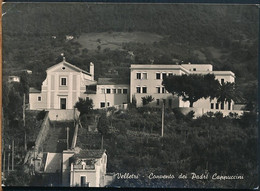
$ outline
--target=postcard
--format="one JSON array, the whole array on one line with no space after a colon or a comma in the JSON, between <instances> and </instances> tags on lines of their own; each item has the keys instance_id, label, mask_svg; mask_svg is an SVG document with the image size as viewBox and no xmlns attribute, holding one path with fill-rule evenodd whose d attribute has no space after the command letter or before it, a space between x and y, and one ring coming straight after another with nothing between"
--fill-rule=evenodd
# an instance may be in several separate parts
<instances>
[{"instance_id":1,"label":"postcard","mask_svg":"<svg viewBox=\"0 0 260 191\"><path fill-rule=\"evenodd\" d=\"M259 5L252 4L125 3L65 2L61 3L8 3L2 5L3 60L2 117L2 187L21 186L59 187L160 188L204 188L257 189L259 184L258 180L257 149L258 138L257 113L259 18Z\"/></svg>"}]
</instances>

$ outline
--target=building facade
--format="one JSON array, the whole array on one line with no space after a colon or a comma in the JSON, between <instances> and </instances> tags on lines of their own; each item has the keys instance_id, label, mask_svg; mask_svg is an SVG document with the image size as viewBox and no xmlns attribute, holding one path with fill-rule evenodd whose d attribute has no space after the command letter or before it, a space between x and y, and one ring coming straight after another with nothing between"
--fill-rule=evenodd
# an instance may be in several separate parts
<instances>
[{"instance_id":1,"label":"building facade","mask_svg":"<svg viewBox=\"0 0 260 191\"><path fill-rule=\"evenodd\" d=\"M93 99L93 104L95 109L128 103L129 101L128 97L129 93L129 85L127 84L117 83L113 82L113 79L99 78L98 81L94 80L94 64L90 62L90 67L89 72L83 70L67 62L64 57L63 61L51 67L46 70L47 75L46 79L42 83L41 91L34 88L30 88L29 95L29 105L31 110L73 110L75 104L80 98L89 99Z\"/></svg>"},{"instance_id":2,"label":"building facade","mask_svg":"<svg viewBox=\"0 0 260 191\"><path fill-rule=\"evenodd\" d=\"M65 61L65 57L62 62L51 67L46 70L47 76L45 80L43 81L41 91L36 91L31 89L30 94L29 92L30 109L73 109L75 104L78 100L79 97L83 97L87 85L97 83L94 79L94 64L90 63L90 72L85 71Z\"/></svg>"},{"instance_id":3,"label":"building facade","mask_svg":"<svg viewBox=\"0 0 260 191\"><path fill-rule=\"evenodd\" d=\"M171 108L182 107L189 107L189 101L185 102L180 98L169 93L162 84L163 79L170 75L197 74L214 74L220 83L235 81L235 76L233 72L229 71L214 71L212 65L208 64L182 64L180 65L132 64L130 68L130 82L111 78L100 78L96 81L94 78L94 64L90 62L90 67L89 72L83 70L67 62L64 57L63 61L47 69L47 78L43 81L41 91L31 88L30 89L29 97L30 107L31 110L72 110L79 98L89 99L93 100L94 109L104 108L114 106L125 104L131 102L135 99L137 107L142 106L142 97L151 96L154 98L153 102L148 105L160 108L164 102L165 107ZM212 100L208 99L201 99L193 104L193 108L199 108L215 110L232 110L234 103L217 103L216 99Z\"/></svg>"},{"instance_id":4,"label":"building facade","mask_svg":"<svg viewBox=\"0 0 260 191\"><path fill-rule=\"evenodd\" d=\"M130 68L130 80L130 97L131 103L135 99L137 106L142 106L142 97L149 96L151 95L155 100L149 104L156 107L160 107L164 103L166 107L172 108L179 107L189 107L189 102L183 102L182 99L172 95L171 93L167 92L162 84L163 79L167 77L172 75L195 74L214 74L216 78L220 83L229 82L235 82L235 76L233 72L229 71L213 71L212 65L208 64L193 64L171 65L154 65L156 64L149 65L133 64ZM210 101L210 99L201 99L194 103L194 108L214 109L219 110L232 110L233 106L233 103L230 104L226 103L217 103L216 99Z\"/></svg>"},{"instance_id":5,"label":"building facade","mask_svg":"<svg viewBox=\"0 0 260 191\"><path fill-rule=\"evenodd\" d=\"M104 187L107 182L106 178L107 156L104 150L89 150L71 151L63 151L62 168L62 186L69 186L73 187L77 186L84 187Z\"/></svg>"},{"instance_id":6,"label":"building facade","mask_svg":"<svg viewBox=\"0 0 260 191\"><path fill-rule=\"evenodd\" d=\"M8 76L8 83L16 82L19 83L20 81L20 77L18 76Z\"/></svg>"},{"instance_id":7,"label":"building facade","mask_svg":"<svg viewBox=\"0 0 260 191\"><path fill-rule=\"evenodd\" d=\"M129 103L129 84L118 81L116 79L110 78L98 78L97 84L89 86L87 89L86 99L92 99L94 104L95 108L103 108L124 104Z\"/></svg>"}]
</instances>

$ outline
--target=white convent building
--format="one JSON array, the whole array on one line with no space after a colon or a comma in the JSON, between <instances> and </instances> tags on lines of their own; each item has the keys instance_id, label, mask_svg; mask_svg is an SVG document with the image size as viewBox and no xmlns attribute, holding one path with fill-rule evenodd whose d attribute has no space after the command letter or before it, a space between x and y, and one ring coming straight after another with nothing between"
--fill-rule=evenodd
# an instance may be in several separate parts
<instances>
[{"instance_id":1,"label":"white convent building","mask_svg":"<svg viewBox=\"0 0 260 191\"><path fill-rule=\"evenodd\" d=\"M182 99L172 95L173 94L167 92L162 84L163 79L168 76L174 75L193 74L214 74L220 83L229 82L235 82L235 74L230 71L213 71L213 66L210 64L182 64L178 65L138 64L132 64L130 67L130 82L125 83L111 78L100 78L96 80L94 78L94 64L90 63L89 73L69 63L63 57L63 61L47 69L47 78L43 81L41 91L30 87L29 100L30 110L73 110L76 102L81 98L93 100L94 109L116 106L132 102L135 98L137 107L142 106L142 97L151 96L155 99L149 105L153 107L161 107L163 102L167 108L185 108L189 107L189 102L183 102ZM234 107L234 103L217 103L216 99L212 100L208 99L201 99L194 103L193 107L203 109L206 113L208 110L217 111L223 111L230 112Z\"/></svg>"},{"instance_id":2,"label":"white convent building","mask_svg":"<svg viewBox=\"0 0 260 191\"><path fill-rule=\"evenodd\" d=\"M214 74L216 78L220 83L229 82L235 82L235 74L230 71L213 71L212 65L208 64L192 64L170 65L159 65L153 64L149 65L133 64L130 69L131 70L130 95L131 100L136 99L137 106L142 106L142 97L150 95L155 99L150 105L156 106L160 106L164 103L166 107L174 108L179 107L189 107L189 102L183 102L182 99L172 95L171 93L167 92L165 88L162 84L163 79L167 77L172 75L195 74L199 74L203 75L208 74ZM216 99L210 101L210 99L201 99L194 103L193 107L196 108L212 109L217 110L232 110L234 102L230 104L226 103L217 103Z\"/></svg>"}]
</instances>

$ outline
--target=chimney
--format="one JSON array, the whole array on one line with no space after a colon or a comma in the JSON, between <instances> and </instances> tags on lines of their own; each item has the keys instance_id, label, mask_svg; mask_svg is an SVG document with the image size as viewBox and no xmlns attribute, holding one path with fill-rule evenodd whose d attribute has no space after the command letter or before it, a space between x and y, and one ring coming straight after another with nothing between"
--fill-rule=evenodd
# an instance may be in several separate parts
<instances>
[{"instance_id":1,"label":"chimney","mask_svg":"<svg viewBox=\"0 0 260 191\"><path fill-rule=\"evenodd\" d=\"M91 75L91 79L94 80L94 65L91 61L90 63L90 70L89 70Z\"/></svg>"}]
</instances>

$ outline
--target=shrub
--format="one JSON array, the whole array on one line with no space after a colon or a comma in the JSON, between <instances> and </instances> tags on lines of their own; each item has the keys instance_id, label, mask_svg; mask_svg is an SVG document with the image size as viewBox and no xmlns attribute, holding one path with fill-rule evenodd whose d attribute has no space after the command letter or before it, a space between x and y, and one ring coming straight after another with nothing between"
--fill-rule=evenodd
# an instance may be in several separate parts
<instances>
[{"instance_id":1,"label":"shrub","mask_svg":"<svg viewBox=\"0 0 260 191\"><path fill-rule=\"evenodd\" d=\"M43 110L39 112L36 118L37 120L38 121L43 120L46 114L46 112L47 111Z\"/></svg>"},{"instance_id":2,"label":"shrub","mask_svg":"<svg viewBox=\"0 0 260 191\"><path fill-rule=\"evenodd\" d=\"M142 97L142 101L143 105L144 106L148 104L154 100L154 98L150 95L148 96Z\"/></svg>"}]
</instances>

